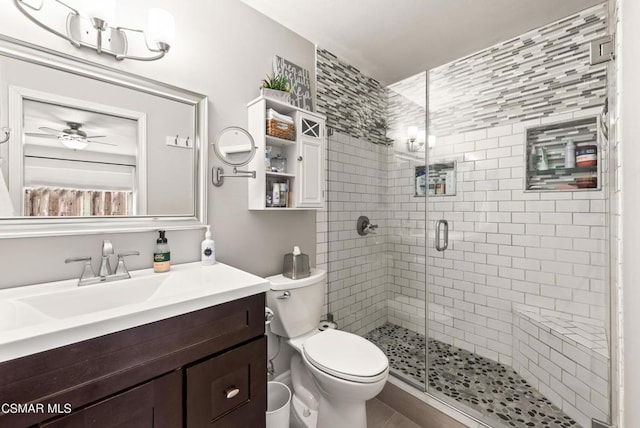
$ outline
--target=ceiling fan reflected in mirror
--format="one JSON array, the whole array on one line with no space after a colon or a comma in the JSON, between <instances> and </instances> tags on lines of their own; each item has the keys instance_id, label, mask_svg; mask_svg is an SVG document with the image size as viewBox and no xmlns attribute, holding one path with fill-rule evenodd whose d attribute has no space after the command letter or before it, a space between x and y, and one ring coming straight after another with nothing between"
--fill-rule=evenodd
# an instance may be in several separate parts
<instances>
[{"instance_id":1,"label":"ceiling fan reflected in mirror","mask_svg":"<svg viewBox=\"0 0 640 428\"><path fill-rule=\"evenodd\" d=\"M66 122L68 128L61 130L48 127L39 127L39 129L46 133L26 133L26 135L45 138L57 138L65 147L76 150L82 150L88 147L90 143L102 144L104 145L117 146L116 144L93 140L96 138L105 138L105 135L89 135L81 129L82 124L77 122Z\"/></svg>"}]
</instances>

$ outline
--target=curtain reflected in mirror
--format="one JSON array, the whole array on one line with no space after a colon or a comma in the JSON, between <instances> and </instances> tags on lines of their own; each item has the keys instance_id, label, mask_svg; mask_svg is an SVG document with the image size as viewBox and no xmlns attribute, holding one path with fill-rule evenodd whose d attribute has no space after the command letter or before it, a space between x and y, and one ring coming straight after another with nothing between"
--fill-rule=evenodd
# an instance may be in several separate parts
<instances>
[{"instance_id":1,"label":"curtain reflected in mirror","mask_svg":"<svg viewBox=\"0 0 640 428\"><path fill-rule=\"evenodd\" d=\"M49 216L53 217L64 216L124 216L132 214L133 198L133 192L127 191L116 192L83 190L40 187L42 188L25 188L24 216Z\"/></svg>"}]
</instances>

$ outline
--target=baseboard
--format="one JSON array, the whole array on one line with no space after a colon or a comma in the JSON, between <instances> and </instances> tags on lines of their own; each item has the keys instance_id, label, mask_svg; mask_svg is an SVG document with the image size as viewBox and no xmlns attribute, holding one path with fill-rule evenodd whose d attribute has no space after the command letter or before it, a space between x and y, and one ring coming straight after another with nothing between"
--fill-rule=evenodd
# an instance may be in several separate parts
<instances>
[{"instance_id":1,"label":"baseboard","mask_svg":"<svg viewBox=\"0 0 640 428\"><path fill-rule=\"evenodd\" d=\"M396 385L396 379L391 377L382 391L376 398L414 422L424 428L473 428L485 426L473 419L462 414L447 406L446 404L438 402L439 406L447 407L446 413L412 394L406 390L411 387L403 385L403 387ZM428 398L424 392L420 392L416 390L416 392L423 395Z\"/></svg>"}]
</instances>

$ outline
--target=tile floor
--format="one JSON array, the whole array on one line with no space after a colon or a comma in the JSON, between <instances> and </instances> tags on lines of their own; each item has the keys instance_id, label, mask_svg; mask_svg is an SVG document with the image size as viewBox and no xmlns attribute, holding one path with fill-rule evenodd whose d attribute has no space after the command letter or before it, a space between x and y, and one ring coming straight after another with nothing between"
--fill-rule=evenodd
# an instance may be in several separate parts
<instances>
[{"instance_id":1,"label":"tile floor","mask_svg":"<svg viewBox=\"0 0 640 428\"><path fill-rule=\"evenodd\" d=\"M510 368L504 365L433 339L429 339L429 388L434 395L443 394L460 402L483 415L489 424L521 428L532 427L572 427L579 428L578 424L532 387L521 377ZM381 348L389 358L391 370L412 383L424 385L426 373L425 337L402 327L388 323L364 335ZM383 427L391 427L396 425L379 425Z\"/></svg>"},{"instance_id":2,"label":"tile floor","mask_svg":"<svg viewBox=\"0 0 640 428\"><path fill-rule=\"evenodd\" d=\"M378 399L375 398L366 402L367 420L367 428L419 428L421 427L405 416L399 413Z\"/></svg>"}]
</instances>

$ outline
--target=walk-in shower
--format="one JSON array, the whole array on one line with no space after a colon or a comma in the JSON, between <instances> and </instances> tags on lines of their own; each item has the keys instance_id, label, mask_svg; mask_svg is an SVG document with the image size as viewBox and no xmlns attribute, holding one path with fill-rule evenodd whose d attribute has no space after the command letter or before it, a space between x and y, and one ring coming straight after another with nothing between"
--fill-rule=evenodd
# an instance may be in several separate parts
<instances>
[{"instance_id":1,"label":"walk-in shower","mask_svg":"<svg viewBox=\"0 0 640 428\"><path fill-rule=\"evenodd\" d=\"M607 34L607 7L604 3L384 88L359 74L326 51L318 50L318 103L334 133L328 137L327 210L318 214L318 265L328 268L327 308L341 328L360 334L377 344L389 357L392 375L421 390L492 426L591 426L591 419L610 420L609 301L609 157L603 109L607 96L607 63L592 65L589 56L590 41ZM358 236L356 221L363 214L379 227L372 234ZM342 84L350 88L342 92L335 86Z\"/></svg>"}]
</instances>

